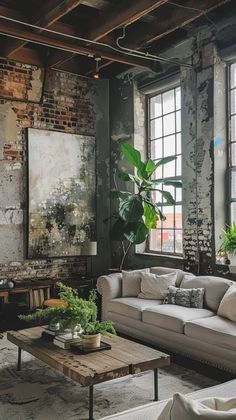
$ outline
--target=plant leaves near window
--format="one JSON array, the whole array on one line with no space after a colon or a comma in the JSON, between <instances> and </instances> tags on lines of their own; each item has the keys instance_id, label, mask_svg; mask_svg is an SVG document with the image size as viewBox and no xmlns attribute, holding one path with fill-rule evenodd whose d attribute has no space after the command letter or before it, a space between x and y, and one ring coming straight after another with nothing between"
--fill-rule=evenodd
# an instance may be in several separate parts
<instances>
[{"instance_id":1,"label":"plant leaves near window","mask_svg":"<svg viewBox=\"0 0 236 420\"><path fill-rule=\"evenodd\" d=\"M174 160L176 160L177 157L175 156L169 156L165 157L161 159L156 163L156 167L158 167L162 165L164 165Z\"/></svg>"},{"instance_id":2,"label":"plant leaves near window","mask_svg":"<svg viewBox=\"0 0 236 420\"><path fill-rule=\"evenodd\" d=\"M152 204L145 202L144 205L144 215L145 225L150 229L155 229L156 227L157 222L159 219L159 215L156 211L155 206L152 205Z\"/></svg>"},{"instance_id":3,"label":"plant leaves near window","mask_svg":"<svg viewBox=\"0 0 236 420\"><path fill-rule=\"evenodd\" d=\"M120 202L119 207L119 216L124 220L128 222L135 222L139 220L142 216L144 212L144 210L141 197L137 195L133 195L124 200Z\"/></svg>"},{"instance_id":4,"label":"plant leaves near window","mask_svg":"<svg viewBox=\"0 0 236 420\"><path fill-rule=\"evenodd\" d=\"M137 168L140 173L140 174L144 174L145 170L145 165L141 160L141 155L139 151L134 148L128 143L122 143L121 146L121 150L127 161Z\"/></svg>"},{"instance_id":5,"label":"plant leaves near window","mask_svg":"<svg viewBox=\"0 0 236 420\"><path fill-rule=\"evenodd\" d=\"M145 170L147 174L148 177L150 177L156 169L156 165L155 162L150 159L149 158L146 164L145 169Z\"/></svg>"},{"instance_id":6,"label":"plant leaves near window","mask_svg":"<svg viewBox=\"0 0 236 420\"><path fill-rule=\"evenodd\" d=\"M164 179L155 179L151 181L153 182L152 183L156 184L160 184L160 183L164 185L174 186L176 188L182 188L182 181L180 180Z\"/></svg>"},{"instance_id":7,"label":"plant leaves near window","mask_svg":"<svg viewBox=\"0 0 236 420\"><path fill-rule=\"evenodd\" d=\"M140 179L134 175L129 173L125 171L121 171L119 174L119 178L123 180L124 181L128 181L130 180L137 184L139 187L140 183Z\"/></svg>"},{"instance_id":8,"label":"plant leaves near window","mask_svg":"<svg viewBox=\"0 0 236 420\"><path fill-rule=\"evenodd\" d=\"M129 229L129 232L125 234L126 239L131 243L138 244L143 243L147 237L149 232L148 228L146 226L142 220L141 220L136 223L129 223L131 224L127 225L127 229Z\"/></svg>"},{"instance_id":9,"label":"plant leaves near window","mask_svg":"<svg viewBox=\"0 0 236 420\"><path fill-rule=\"evenodd\" d=\"M117 198L123 199L129 196L130 195L131 195L133 194L127 191L123 191L113 190L110 192L110 196L112 199Z\"/></svg>"},{"instance_id":10,"label":"plant leaves near window","mask_svg":"<svg viewBox=\"0 0 236 420\"><path fill-rule=\"evenodd\" d=\"M170 205L174 205L175 203L175 199L174 201L173 197L170 192L163 190L156 189L155 191L156 191L160 192L166 201L167 202L164 204Z\"/></svg>"}]
</instances>

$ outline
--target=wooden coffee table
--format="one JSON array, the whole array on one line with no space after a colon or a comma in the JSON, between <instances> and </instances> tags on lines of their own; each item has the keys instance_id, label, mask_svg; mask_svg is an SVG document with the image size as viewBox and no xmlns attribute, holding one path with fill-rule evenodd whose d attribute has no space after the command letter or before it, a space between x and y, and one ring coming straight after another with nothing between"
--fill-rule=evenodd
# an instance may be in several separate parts
<instances>
[{"instance_id":1,"label":"wooden coffee table","mask_svg":"<svg viewBox=\"0 0 236 420\"><path fill-rule=\"evenodd\" d=\"M61 372L66 376L82 385L89 387L89 420L93 420L93 389L94 385L100 383L128 375L150 370L154 370L154 400L158 401L158 368L164 367L170 365L170 356L148 347L117 336L102 337L104 341L112 345L112 349L84 355L78 355L73 353L69 350L60 349L52 343L41 339L42 327L35 327L18 331L11 331L7 333L8 340L18 346L18 358L17 369L21 370L21 350L24 350L31 354L51 367Z\"/></svg>"}]
</instances>

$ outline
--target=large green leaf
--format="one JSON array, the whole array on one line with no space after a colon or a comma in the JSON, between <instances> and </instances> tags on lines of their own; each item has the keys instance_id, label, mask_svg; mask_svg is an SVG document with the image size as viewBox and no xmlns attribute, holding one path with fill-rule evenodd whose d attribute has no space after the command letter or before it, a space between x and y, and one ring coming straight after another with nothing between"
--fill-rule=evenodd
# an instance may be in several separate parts
<instances>
[{"instance_id":1,"label":"large green leaf","mask_svg":"<svg viewBox=\"0 0 236 420\"><path fill-rule=\"evenodd\" d=\"M125 233L125 237L133 244L139 244L143 242L144 242L148 235L149 231L147 227L145 225L142 219L135 223L131 223L127 225L127 233Z\"/></svg>"},{"instance_id":2,"label":"large green leaf","mask_svg":"<svg viewBox=\"0 0 236 420\"><path fill-rule=\"evenodd\" d=\"M154 190L157 191L159 191L165 199L166 201L166 203L164 204L173 205L175 204L175 201L171 193L167 191L158 189Z\"/></svg>"},{"instance_id":3,"label":"large green leaf","mask_svg":"<svg viewBox=\"0 0 236 420\"><path fill-rule=\"evenodd\" d=\"M141 155L139 151L134 148L133 146L128 143L122 143L121 146L121 150L123 154L128 161L130 163L138 169L141 169L142 163L141 159Z\"/></svg>"},{"instance_id":4,"label":"large green leaf","mask_svg":"<svg viewBox=\"0 0 236 420\"><path fill-rule=\"evenodd\" d=\"M163 179L155 179L150 182L151 183L156 185L159 184L174 186L176 188L182 188L182 182L181 180Z\"/></svg>"},{"instance_id":5,"label":"large green leaf","mask_svg":"<svg viewBox=\"0 0 236 420\"><path fill-rule=\"evenodd\" d=\"M146 202L144 204L144 218L146 227L150 229L156 228L156 225L159 218L159 214L156 211L155 206L150 203Z\"/></svg>"},{"instance_id":6,"label":"large green leaf","mask_svg":"<svg viewBox=\"0 0 236 420\"><path fill-rule=\"evenodd\" d=\"M177 157L175 156L169 156L165 157L161 159L156 163L156 167L158 167L162 165L164 165L174 160L176 160Z\"/></svg>"},{"instance_id":7,"label":"large green leaf","mask_svg":"<svg viewBox=\"0 0 236 420\"><path fill-rule=\"evenodd\" d=\"M139 178L134 175L129 173L125 171L121 171L119 174L119 178L123 180L124 181L131 181L135 183L139 186L140 184L140 182Z\"/></svg>"},{"instance_id":8,"label":"large green leaf","mask_svg":"<svg viewBox=\"0 0 236 420\"><path fill-rule=\"evenodd\" d=\"M141 218L143 214L144 211L141 197L136 195L133 195L120 202L119 207L119 215L124 221L129 222L135 222Z\"/></svg>"},{"instance_id":9,"label":"large green leaf","mask_svg":"<svg viewBox=\"0 0 236 420\"><path fill-rule=\"evenodd\" d=\"M119 198L123 199L129 196L130 194L131 196L131 193L127 191L112 190L110 193L110 197L113 199L117 199Z\"/></svg>"},{"instance_id":10,"label":"large green leaf","mask_svg":"<svg viewBox=\"0 0 236 420\"><path fill-rule=\"evenodd\" d=\"M150 177L156 169L156 165L155 162L150 159L148 159L148 161L146 163L145 170L147 174L148 177Z\"/></svg>"}]
</instances>

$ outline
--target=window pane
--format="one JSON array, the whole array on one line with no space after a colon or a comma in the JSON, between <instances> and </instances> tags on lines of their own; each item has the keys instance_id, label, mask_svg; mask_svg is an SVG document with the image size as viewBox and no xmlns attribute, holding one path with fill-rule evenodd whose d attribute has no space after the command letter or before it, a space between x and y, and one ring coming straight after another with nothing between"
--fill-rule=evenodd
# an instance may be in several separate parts
<instances>
[{"instance_id":1,"label":"window pane","mask_svg":"<svg viewBox=\"0 0 236 420\"><path fill-rule=\"evenodd\" d=\"M179 87L175 89L176 99L176 108L177 110L181 108L181 91L180 87Z\"/></svg>"},{"instance_id":2,"label":"window pane","mask_svg":"<svg viewBox=\"0 0 236 420\"><path fill-rule=\"evenodd\" d=\"M176 155L175 154L175 135L171 135L171 136L164 137L164 156Z\"/></svg>"},{"instance_id":3,"label":"window pane","mask_svg":"<svg viewBox=\"0 0 236 420\"><path fill-rule=\"evenodd\" d=\"M175 252L178 253L182 253L183 251L183 246L182 248L183 240L183 234L182 230L176 230L175 233Z\"/></svg>"},{"instance_id":4,"label":"window pane","mask_svg":"<svg viewBox=\"0 0 236 420\"><path fill-rule=\"evenodd\" d=\"M173 229L174 227L174 206L163 206L163 213L166 218L165 222L164 220L163 223L163 228L169 228Z\"/></svg>"},{"instance_id":5,"label":"window pane","mask_svg":"<svg viewBox=\"0 0 236 420\"><path fill-rule=\"evenodd\" d=\"M152 177L152 179L159 179L163 177L162 173L163 167L163 165L159 166L153 174Z\"/></svg>"},{"instance_id":6,"label":"window pane","mask_svg":"<svg viewBox=\"0 0 236 420\"><path fill-rule=\"evenodd\" d=\"M168 177L172 177L175 176L175 160L174 160L170 162L169 162L164 165L164 178Z\"/></svg>"},{"instance_id":7,"label":"window pane","mask_svg":"<svg viewBox=\"0 0 236 420\"><path fill-rule=\"evenodd\" d=\"M231 87L236 87L236 63L234 64L232 64L231 67Z\"/></svg>"},{"instance_id":8,"label":"window pane","mask_svg":"<svg viewBox=\"0 0 236 420\"><path fill-rule=\"evenodd\" d=\"M231 143L231 165L236 166L236 143Z\"/></svg>"},{"instance_id":9,"label":"window pane","mask_svg":"<svg viewBox=\"0 0 236 420\"><path fill-rule=\"evenodd\" d=\"M231 92L231 112L232 114L236 113L236 89L233 89Z\"/></svg>"},{"instance_id":10,"label":"window pane","mask_svg":"<svg viewBox=\"0 0 236 420\"><path fill-rule=\"evenodd\" d=\"M162 251L170 253L173 253L174 251L174 231L172 230L164 230L163 228L162 235Z\"/></svg>"},{"instance_id":11,"label":"window pane","mask_svg":"<svg viewBox=\"0 0 236 420\"><path fill-rule=\"evenodd\" d=\"M178 111L176 114L176 132L180 132L181 130L181 111Z\"/></svg>"},{"instance_id":12,"label":"window pane","mask_svg":"<svg viewBox=\"0 0 236 420\"><path fill-rule=\"evenodd\" d=\"M162 137L162 118L157 118L159 119L152 120L151 123L151 139L153 139L157 138Z\"/></svg>"},{"instance_id":13,"label":"window pane","mask_svg":"<svg viewBox=\"0 0 236 420\"><path fill-rule=\"evenodd\" d=\"M169 114L163 117L164 132L164 136L169 135L175 132L175 113L171 113L173 114Z\"/></svg>"},{"instance_id":14,"label":"window pane","mask_svg":"<svg viewBox=\"0 0 236 420\"><path fill-rule=\"evenodd\" d=\"M181 139L181 135L180 133L176 135L176 148L177 148L176 152L177 154L181 154L182 152Z\"/></svg>"},{"instance_id":15,"label":"window pane","mask_svg":"<svg viewBox=\"0 0 236 420\"><path fill-rule=\"evenodd\" d=\"M175 103L174 90L170 90L162 94L163 102L163 114L169 113L174 111L175 105Z\"/></svg>"},{"instance_id":16,"label":"window pane","mask_svg":"<svg viewBox=\"0 0 236 420\"><path fill-rule=\"evenodd\" d=\"M179 176L182 174L182 156L178 156L176 162L176 175Z\"/></svg>"},{"instance_id":17,"label":"window pane","mask_svg":"<svg viewBox=\"0 0 236 420\"><path fill-rule=\"evenodd\" d=\"M234 171L232 171L231 174L231 198L236 198L236 172Z\"/></svg>"},{"instance_id":18,"label":"window pane","mask_svg":"<svg viewBox=\"0 0 236 420\"><path fill-rule=\"evenodd\" d=\"M157 229L152 229L150 232L150 250L155 251L161 251L161 230Z\"/></svg>"},{"instance_id":19,"label":"window pane","mask_svg":"<svg viewBox=\"0 0 236 420\"><path fill-rule=\"evenodd\" d=\"M156 140L151 142L151 158L154 160L159 159L163 156L162 143L162 138L158 140Z\"/></svg>"},{"instance_id":20,"label":"window pane","mask_svg":"<svg viewBox=\"0 0 236 420\"><path fill-rule=\"evenodd\" d=\"M236 116L232 116L231 119L231 141L236 141Z\"/></svg>"},{"instance_id":21,"label":"window pane","mask_svg":"<svg viewBox=\"0 0 236 420\"><path fill-rule=\"evenodd\" d=\"M172 186L167 185L163 185L163 190L168 191L172 196L174 200L175 198L175 188Z\"/></svg>"},{"instance_id":22,"label":"window pane","mask_svg":"<svg viewBox=\"0 0 236 420\"><path fill-rule=\"evenodd\" d=\"M175 206L175 227L178 229L182 229L182 206Z\"/></svg>"},{"instance_id":23,"label":"window pane","mask_svg":"<svg viewBox=\"0 0 236 420\"><path fill-rule=\"evenodd\" d=\"M161 95L158 95L150 99L150 119L158 117L162 115L161 99Z\"/></svg>"},{"instance_id":24,"label":"window pane","mask_svg":"<svg viewBox=\"0 0 236 420\"><path fill-rule=\"evenodd\" d=\"M181 202L182 200L182 188L176 188L176 199L175 197L176 201L177 202Z\"/></svg>"},{"instance_id":25,"label":"window pane","mask_svg":"<svg viewBox=\"0 0 236 420\"><path fill-rule=\"evenodd\" d=\"M234 202L232 203L231 204L231 210L230 208L231 215L231 219L232 223L234 220L236 223L236 203Z\"/></svg>"}]
</instances>

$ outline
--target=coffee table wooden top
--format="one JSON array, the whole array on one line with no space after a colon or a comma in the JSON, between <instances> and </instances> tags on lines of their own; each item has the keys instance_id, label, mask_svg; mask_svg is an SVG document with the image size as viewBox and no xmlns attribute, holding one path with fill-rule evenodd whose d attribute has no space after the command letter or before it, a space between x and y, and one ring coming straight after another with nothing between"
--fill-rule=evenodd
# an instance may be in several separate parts
<instances>
[{"instance_id":1,"label":"coffee table wooden top","mask_svg":"<svg viewBox=\"0 0 236 420\"><path fill-rule=\"evenodd\" d=\"M106 336L102 339L112 346L111 350L107 350L99 352L82 355L75 354L68 350L61 349L50 342L41 339L42 327L35 327L18 331L11 331L7 333L8 340L53 368L61 372L66 376L79 383L83 386L87 386L128 375L167 366L170 364L170 356L148 347L117 336Z\"/></svg>"}]
</instances>

